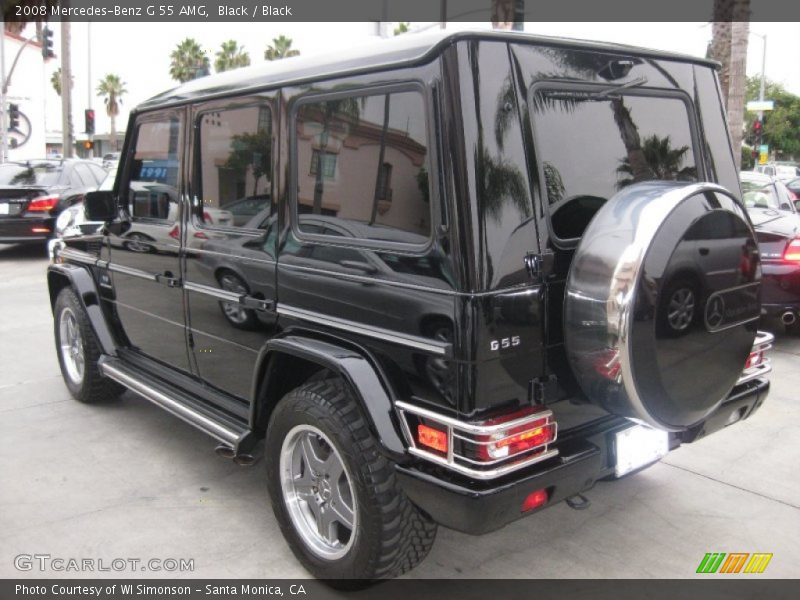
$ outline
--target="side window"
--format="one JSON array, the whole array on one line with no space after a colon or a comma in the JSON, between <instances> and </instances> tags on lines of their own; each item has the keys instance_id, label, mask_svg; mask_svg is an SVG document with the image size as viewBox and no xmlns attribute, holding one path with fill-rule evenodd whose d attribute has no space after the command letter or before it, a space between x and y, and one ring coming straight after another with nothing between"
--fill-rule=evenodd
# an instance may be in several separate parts
<instances>
[{"instance_id":1,"label":"side window","mask_svg":"<svg viewBox=\"0 0 800 600\"><path fill-rule=\"evenodd\" d=\"M431 214L428 169L429 145L424 97L418 91L400 91L383 94L355 95L300 103L294 121L297 215L313 214L339 225L354 238L421 245L427 241L431 232ZM301 233L312 233L309 222L301 217L297 225Z\"/></svg>"},{"instance_id":2,"label":"side window","mask_svg":"<svg viewBox=\"0 0 800 600\"><path fill-rule=\"evenodd\" d=\"M134 219L163 220L174 221L178 219L180 198L178 186L179 178L181 127L177 116L169 119L142 122L137 128L136 143L130 166L130 179L124 188L129 212Z\"/></svg>"},{"instance_id":3,"label":"side window","mask_svg":"<svg viewBox=\"0 0 800 600\"><path fill-rule=\"evenodd\" d=\"M271 196L272 172L272 120L269 106L259 104L200 114L196 181L200 216L207 225L253 228L253 223L260 222L275 211Z\"/></svg>"}]
</instances>

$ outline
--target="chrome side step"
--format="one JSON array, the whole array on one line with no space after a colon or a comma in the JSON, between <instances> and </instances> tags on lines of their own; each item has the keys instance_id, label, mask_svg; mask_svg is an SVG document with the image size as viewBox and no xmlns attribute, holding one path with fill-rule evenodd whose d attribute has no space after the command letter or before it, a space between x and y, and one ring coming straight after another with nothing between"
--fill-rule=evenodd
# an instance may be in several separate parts
<instances>
[{"instance_id":1,"label":"chrome side step","mask_svg":"<svg viewBox=\"0 0 800 600\"><path fill-rule=\"evenodd\" d=\"M243 423L237 423L233 418L205 405L199 400L156 378L145 378L140 370L115 358L103 357L99 362L99 368L102 374L121 384L227 446L231 448L233 456L239 455L244 446L248 446L251 438L251 430Z\"/></svg>"}]
</instances>

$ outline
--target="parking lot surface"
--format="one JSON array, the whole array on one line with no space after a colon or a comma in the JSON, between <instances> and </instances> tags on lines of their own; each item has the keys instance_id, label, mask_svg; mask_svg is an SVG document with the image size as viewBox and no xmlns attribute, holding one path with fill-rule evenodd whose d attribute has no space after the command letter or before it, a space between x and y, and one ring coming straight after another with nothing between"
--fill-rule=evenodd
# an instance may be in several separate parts
<instances>
[{"instance_id":1,"label":"parking lot surface","mask_svg":"<svg viewBox=\"0 0 800 600\"><path fill-rule=\"evenodd\" d=\"M0 246L0 549L0 577L111 577L286 578L307 576L284 542L268 505L262 460L249 468L215 456L214 441L131 392L108 404L89 406L73 401L61 379L53 341L52 324L45 274L47 262L43 248ZM745 577L797 577L800 547L800 339L780 334L773 352L772 392L765 405L750 419L671 453L660 463L636 475L615 482L602 482L586 494L592 506L579 512L562 503L489 535L475 538L441 528L430 557L408 577L535 578L692 578L705 552L763 552L775 554L764 574ZM14 559L21 554L48 554L54 557L103 560L107 566L114 559L194 559L194 571L102 572L18 571Z\"/></svg>"}]
</instances>

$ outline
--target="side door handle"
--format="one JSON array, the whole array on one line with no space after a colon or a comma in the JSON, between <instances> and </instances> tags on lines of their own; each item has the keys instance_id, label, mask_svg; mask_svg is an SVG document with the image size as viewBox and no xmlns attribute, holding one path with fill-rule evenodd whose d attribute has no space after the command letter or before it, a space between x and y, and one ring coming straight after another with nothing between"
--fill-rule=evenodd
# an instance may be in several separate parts
<instances>
[{"instance_id":1,"label":"side door handle","mask_svg":"<svg viewBox=\"0 0 800 600\"><path fill-rule=\"evenodd\" d=\"M246 308L262 311L271 311L274 307L274 301L259 299L252 296L244 295L239 298L239 303Z\"/></svg>"},{"instance_id":2,"label":"side door handle","mask_svg":"<svg viewBox=\"0 0 800 600\"><path fill-rule=\"evenodd\" d=\"M172 271L166 271L162 274L156 275L156 281L159 283L171 288L177 288L181 287L181 280L174 277Z\"/></svg>"}]
</instances>

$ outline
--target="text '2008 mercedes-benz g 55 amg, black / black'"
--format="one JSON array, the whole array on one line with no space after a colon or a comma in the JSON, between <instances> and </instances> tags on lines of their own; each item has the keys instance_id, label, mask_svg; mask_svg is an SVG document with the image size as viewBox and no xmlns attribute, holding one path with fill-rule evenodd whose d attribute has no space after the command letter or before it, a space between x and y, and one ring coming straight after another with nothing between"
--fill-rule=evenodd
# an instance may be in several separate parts
<instances>
[{"instance_id":1,"label":"text '2008 mercedes-benz g 55 amg, black / black'","mask_svg":"<svg viewBox=\"0 0 800 600\"><path fill-rule=\"evenodd\" d=\"M81 402L103 401L129 388L218 440L218 452L244 463L263 450L272 509L293 552L315 577L371 580L402 574L427 556L439 525L474 534L488 532L587 490L600 478L619 477L652 464L671 450L750 416L767 396L770 335L758 333L760 263L754 233L743 206L713 62L615 45L486 32L404 37L334 57L300 57L195 80L146 102L132 113L114 190L87 195L86 218L106 223L99 234L67 240L48 273L59 358L67 387Z\"/></svg>"}]
</instances>

